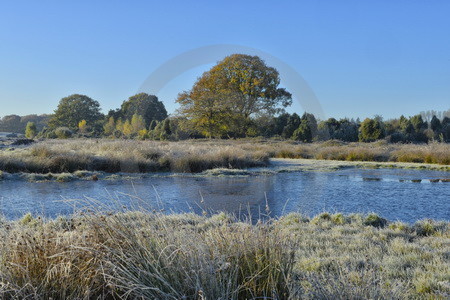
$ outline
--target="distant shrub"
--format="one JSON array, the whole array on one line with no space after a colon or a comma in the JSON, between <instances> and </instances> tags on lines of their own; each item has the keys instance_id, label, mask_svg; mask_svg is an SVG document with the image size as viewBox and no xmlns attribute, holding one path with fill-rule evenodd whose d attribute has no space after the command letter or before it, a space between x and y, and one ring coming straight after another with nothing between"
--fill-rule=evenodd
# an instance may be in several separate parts
<instances>
[{"instance_id":1,"label":"distant shrub","mask_svg":"<svg viewBox=\"0 0 450 300\"><path fill-rule=\"evenodd\" d=\"M309 123L306 119L303 119L300 124L298 128L294 131L291 137L291 139L292 139L304 142L309 143L312 141L312 134L311 127Z\"/></svg>"},{"instance_id":2,"label":"distant shrub","mask_svg":"<svg viewBox=\"0 0 450 300\"><path fill-rule=\"evenodd\" d=\"M374 213L370 214L365 218L365 219L363 224L367 226L374 226L372 227L382 228L386 226L387 224L387 220L383 218L382 218L376 214L372 214Z\"/></svg>"},{"instance_id":3,"label":"distant shrub","mask_svg":"<svg viewBox=\"0 0 450 300\"><path fill-rule=\"evenodd\" d=\"M331 221L335 224L339 225L343 225L343 224L347 223L347 221L345 217L342 213L338 213L331 216Z\"/></svg>"},{"instance_id":4,"label":"distant shrub","mask_svg":"<svg viewBox=\"0 0 450 300\"><path fill-rule=\"evenodd\" d=\"M390 135L386 137L386 141L389 143L400 143L405 142L406 138L401 132L395 132Z\"/></svg>"},{"instance_id":5,"label":"distant shrub","mask_svg":"<svg viewBox=\"0 0 450 300\"><path fill-rule=\"evenodd\" d=\"M45 158L51 157L53 153L48 147L42 146L34 146L36 147L32 147L30 151L31 155L36 157Z\"/></svg>"},{"instance_id":6,"label":"distant shrub","mask_svg":"<svg viewBox=\"0 0 450 300\"><path fill-rule=\"evenodd\" d=\"M62 139L66 139L72 137L72 132L69 128L65 127L59 127L55 129L55 134L57 138Z\"/></svg>"},{"instance_id":7,"label":"distant shrub","mask_svg":"<svg viewBox=\"0 0 450 300\"><path fill-rule=\"evenodd\" d=\"M433 225L429 223L424 223L417 227L416 228L417 234L421 236L428 236L433 235L436 231Z\"/></svg>"},{"instance_id":8,"label":"distant shrub","mask_svg":"<svg viewBox=\"0 0 450 300\"><path fill-rule=\"evenodd\" d=\"M406 224L402 222L393 222L395 223L391 223L389 226L390 229L397 231L407 232L409 230L409 226Z\"/></svg>"},{"instance_id":9,"label":"distant shrub","mask_svg":"<svg viewBox=\"0 0 450 300\"><path fill-rule=\"evenodd\" d=\"M34 122L28 122L26 126L25 135L27 138L32 139L37 135L37 130L36 126Z\"/></svg>"},{"instance_id":10,"label":"distant shrub","mask_svg":"<svg viewBox=\"0 0 450 300\"><path fill-rule=\"evenodd\" d=\"M361 122L360 129L359 140L362 142L372 142L384 137L383 132L382 125L380 121L379 120L366 118L362 123Z\"/></svg>"},{"instance_id":11,"label":"distant shrub","mask_svg":"<svg viewBox=\"0 0 450 300\"><path fill-rule=\"evenodd\" d=\"M325 212L316 216L312 219L312 223L316 224L321 222L324 221L331 221L332 219L331 215L329 213Z\"/></svg>"},{"instance_id":12,"label":"distant shrub","mask_svg":"<svg viewBox=\"0 0 450 300\"><path fill-rule=\"evenodd\" d=\"M31 213L27 213L19 220L19 224L24 225L22 226L27 226L32 227L37 226L40 222L40 218L37 219L33 217Z\"/></svg>"},{"instance_id":13,"label":"distant shrub","mask_svg":"<svg viewBox=\"0 0 450 300\"><path fill-rule=\"evenodd\" d=\"M31 214L32 213L28 213L26 214L20 219L19 223L22 225L26 225L31 222L32 222L33 218Z\"/></svg>"},{"instance_id":14,"label":"distant shrub","mask_svg":"<svg viewBox=\"0 0 450 300\"><path fill-rule=\"evenodd\" d=\"M290 213L286 215L281 217L278 222L280 224L283 226L287 226L296 225L309 222L309 219L305 217L298 213Z\"/></svg>"},{"instance_id":15,"label":"distant shrub","mask_svg":"<svg viewBox=\"0 0 450 300\"><path fill-rule=\"evenodd\" d=\"M423 220L414 224L413 228L418 236L428 236L439 235L448 230L448 224L444 222L438 222L431 220Z\"/></svg>"}]
</instances>

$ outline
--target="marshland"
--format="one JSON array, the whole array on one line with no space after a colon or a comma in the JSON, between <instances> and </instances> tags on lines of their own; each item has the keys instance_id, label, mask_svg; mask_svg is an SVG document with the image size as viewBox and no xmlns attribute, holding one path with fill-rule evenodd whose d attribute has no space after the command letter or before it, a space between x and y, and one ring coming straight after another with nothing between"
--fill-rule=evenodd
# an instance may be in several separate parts
<instances>
[{"instance_id":1,"label":"marshland","mask_svg":"<svg viewBox=\"0 0 450 300\"><path fill-rule=\"evenodd\" d=\"M448 298L449 294L449 202L448 174L449 145L440 143L424 145L373 143L345 143L338 141L311 144L265 139L221 140L151 141L97 139L69 139L65 140L42 140L28 145L6 146L0 151L2 204L0 267L0 295L4 298L78 298L245 299L260 297L284 299L370 299Z\"/></svg>"},{"instance_id":2,"label":"marshland","mask_svg":"<svg viewBox=\"0 0 450 300\"><path fill-rule=\"evenodd\" d=\"M4 137L0 154L1 221L0 230L3 238L0 253L0 294L2 298L109 299L117 298L196 299L250 299L259 297L278 299L398 299L425 298L446 299L449 295L449 174L450 144L434 141L426 144L394 143L384 140L363 143L332 140L311 143L275 138L160 140L82 137L77 138L24 140Z\"/></svg>"},{"instance_id":3,"label":"marshland","mask_svg":"<svg viewBox=\"0 0 450 300\"><path fill-rule=\"evenodd\" d=\"M197 3L193 1L100 1L4 3L0 22L0 299L181 299L185 300L304 299L450 299L450 112L449 108L450 48L448 36L450 5L445 1L401 3L397 1L345 3L294 1L229 1Z\"/></svg>"},{"instance_id":4,"label":"marshland","mask_svg":"<svg viewBox=\"0 0 450 300\"><path fill-rule=\"evenodd\" d=\"M119 202L124 205L131 205L133 197L142 198L148 207L162 201L165 209L176 212L216 212L224 210L234 214L250 211L255 215L269 202L275 218L285 213L299 210L311 216L325 210L339 211L346 213L359 213L375 211L391 219L413 222L425 218L448 219L448 195L449 167L446 161L450 152L448 144L437 143L426 145L394 145L381 142L369 143L345 143L337 141L310 144L262 139L234 140L145 141L98 139L70 139L66 140L44 140L28 145L0 150L0 160L3 214L13 218L29 212L51 216L70 213L74 209L63 200L81 200L87 197L95 198L105 203Z\"/></svg>"},{"instance_id":5,"label":"marshland","mask_svg":"<svg viewBox=\"0 0 450 300\"><path fill-rule=\"evenodd\" d=\"M270 158L330 160L353 162L379 162L379 166L396 167L412 167L446 170L450 162L450 145L446 143L415 144L390 144L382 141L370 143L346 143L339 141L331 141L310 144L262 139L232 140L190 140L174 142L168 141L150 141L95 139L71 139L69 140L45 140L25 147L21 146L9 146L0 151L0 170L11 173L23 172L28 173L72 173L78 171L101 171L111 173L120 172L137 173L167 171L186 173L195 173L204 171L208 169L221 168L239 169L260 166L267 166Z\"/></svg>"}]
</instances>

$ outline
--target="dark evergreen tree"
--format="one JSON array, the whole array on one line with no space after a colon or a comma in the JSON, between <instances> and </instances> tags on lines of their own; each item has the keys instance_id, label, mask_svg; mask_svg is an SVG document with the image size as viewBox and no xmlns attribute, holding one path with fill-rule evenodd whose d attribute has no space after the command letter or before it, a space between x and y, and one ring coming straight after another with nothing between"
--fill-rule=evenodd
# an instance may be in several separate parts
<instances>
[{"instance_id":1,"label":"dark evergreen tree","mask_svg":"<svg viewBox=\"0 0 450 300\"><path fill-rule=\"evenodd\" d=\"M282 135L283 138L287 139L291 138L294 132L299 126L301 122L301 119L299 115L295 113L293 113L289 118L287 124L283 130Z\"/></svg>"},{"instance_id":2,"label":"dark evergreen tree","mask_svg":"<svg viewBox=\"0 0 450 300\"><path fill-rule=\"evenodd\" d=\"M308 122L311 132L311 140L315 139L317 137L318 133L318 124L316 119L314 115L310 113L305 112L302 117L302 121L304 119L308 120Z\"/></svg>"},{"instance_id":3,"label":"dark evergreen tree","mask_svg":"<svg viewBox=\"0 0 450 300\"><path fill-rule=\"evenodd\" d=\"M310 121L309 121L307 116L304 115L304 117L302 117L301 122L298 128L294 131L292 136L291 138L295 140L309 143L312 142L312 133Z\"/></svg>"},{"instance_id":4,"label":"dark evergreen tree","mask_svg":"<svg viewBox=\"0 0 450 300\"><path fill-rule=\"evenodd\" d=\"M441 121L434 115L433 116L430 122L430 126L432 130L436 133L441 131L442 127Z\"/></svg>"}]
</instances>

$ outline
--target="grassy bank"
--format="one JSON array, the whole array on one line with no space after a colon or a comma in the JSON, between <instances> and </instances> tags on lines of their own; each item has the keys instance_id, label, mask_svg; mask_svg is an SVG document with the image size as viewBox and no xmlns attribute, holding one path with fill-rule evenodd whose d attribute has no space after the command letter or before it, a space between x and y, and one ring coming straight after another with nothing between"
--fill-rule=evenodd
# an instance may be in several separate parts
<instances>
[{"instance_id":1,"label":"grassy bank","mask_svg":"<svg viewBox=\"0 0 450 300\"><path fill-rule=\"evenodd\" d=\"M354 161L426 163L446 166L450 165L450 144L413 145L409 144L399 145L380 143L353 143L347 144L331 141L323 143L305 144L268 140L196 140L176 142L166 142L123 140L107 140L77 139L75 140L51 140L43 141L29 147L11 149L4 149L0 151L0 170L12 173L22 172L33 173L71 173L82 170L95 171L102 171L111 173L120 172L138 173L164 171L196 173L215 168L244 168L268 165L268 158L296 158L329 160Z\"/></svg>"},{"instance_id":2,"label":"grassy bank","mask_svg":"<svg viewBox=\"0 0 450 300\"><path fill-rule=\"evenodd\" d=\"M28 215L17 221L0 221L0 297L8 299L18 298L41 299L143 298L148 299L252 299L260 297L275 299L442 299L450 297L450 237L449 222L422 221L410 226L400 223L389 223L375 215L364 216L358 215L322 214L310 220L298 214L290 214L278 220L270 220L254 225L238 221L226 214L203 217L189 214L179 215L163 215L138 212L127 212L110 215L93 214L59 218L45 221Z\"/></svg>"},{"instance_id":3,"label":"grassy bank","mask_svg":"<svg viewBox=\"0 0 450 300\"><path fill-rule=\"evenodd\" d=\"M344 143L337 141L326 141L328 142L320 143L295 145L291 144L280 144L280 149L274 152L274 157L279 158L301 158L325 160L354 161L387 162L424 163L431 164L450 165L450 144L437 143L431 144L390 144L382 142L366 143Z\"/></svg>"},{"instance_id":4,"label":"grassy bank","mask_svg":"<svg viewBox=\"0 0 450 300\"><path fill-rule=\"evenodd\" d=\"M27 148L20 148L9 151L0 151L0 170L12 173L17 172L40 173L54 173L73 172L81 170L96 171L102 171L111 173L120 172L139 173L163 171L184 172L190 172L194 173L215 168L236 168L236 169L266 165L268 161L268 155L260 151L241 151L240 147L232 145L224 145L216 146L211 143L181 142L160 142L125 140L119 141L105 140L80 140L63 141L53 140L44 141Z\"/></svg>"}]
</instances>

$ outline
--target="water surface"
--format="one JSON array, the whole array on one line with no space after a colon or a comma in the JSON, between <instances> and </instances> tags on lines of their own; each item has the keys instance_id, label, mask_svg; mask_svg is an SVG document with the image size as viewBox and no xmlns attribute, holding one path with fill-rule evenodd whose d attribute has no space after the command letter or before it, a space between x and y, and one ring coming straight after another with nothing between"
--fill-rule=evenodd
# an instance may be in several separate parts
<instances>
[{"instance_id":1,"label":"water surface","mask_svg":"<svg viewBox=\"0 0 450 300\"><path fill-rule=\"evenodd\" d=\"M203 212L226 211L239 214L250 212L254 216L268 212L274 217L293 211L313 215L324 211L350 213L360 213L375 212L388 219L410 222L426 218L430 218L450 221L450 183L442 182L431 182L430 179L450 178L448 172L393 169L346 169L333 172L290 172L267 175L240 177L159 176L129 180L101 181L78 181L66 183L52 182L35 183L13 180L0 181L0 210L7 218L17 218L25 213L30 212L52 217L62 214L69 214L83 205L86 201L91 203L96 202L118 207L125 206L144 207L148 209L163 209L168 212Z\"/></svg>"}]
</instances>

